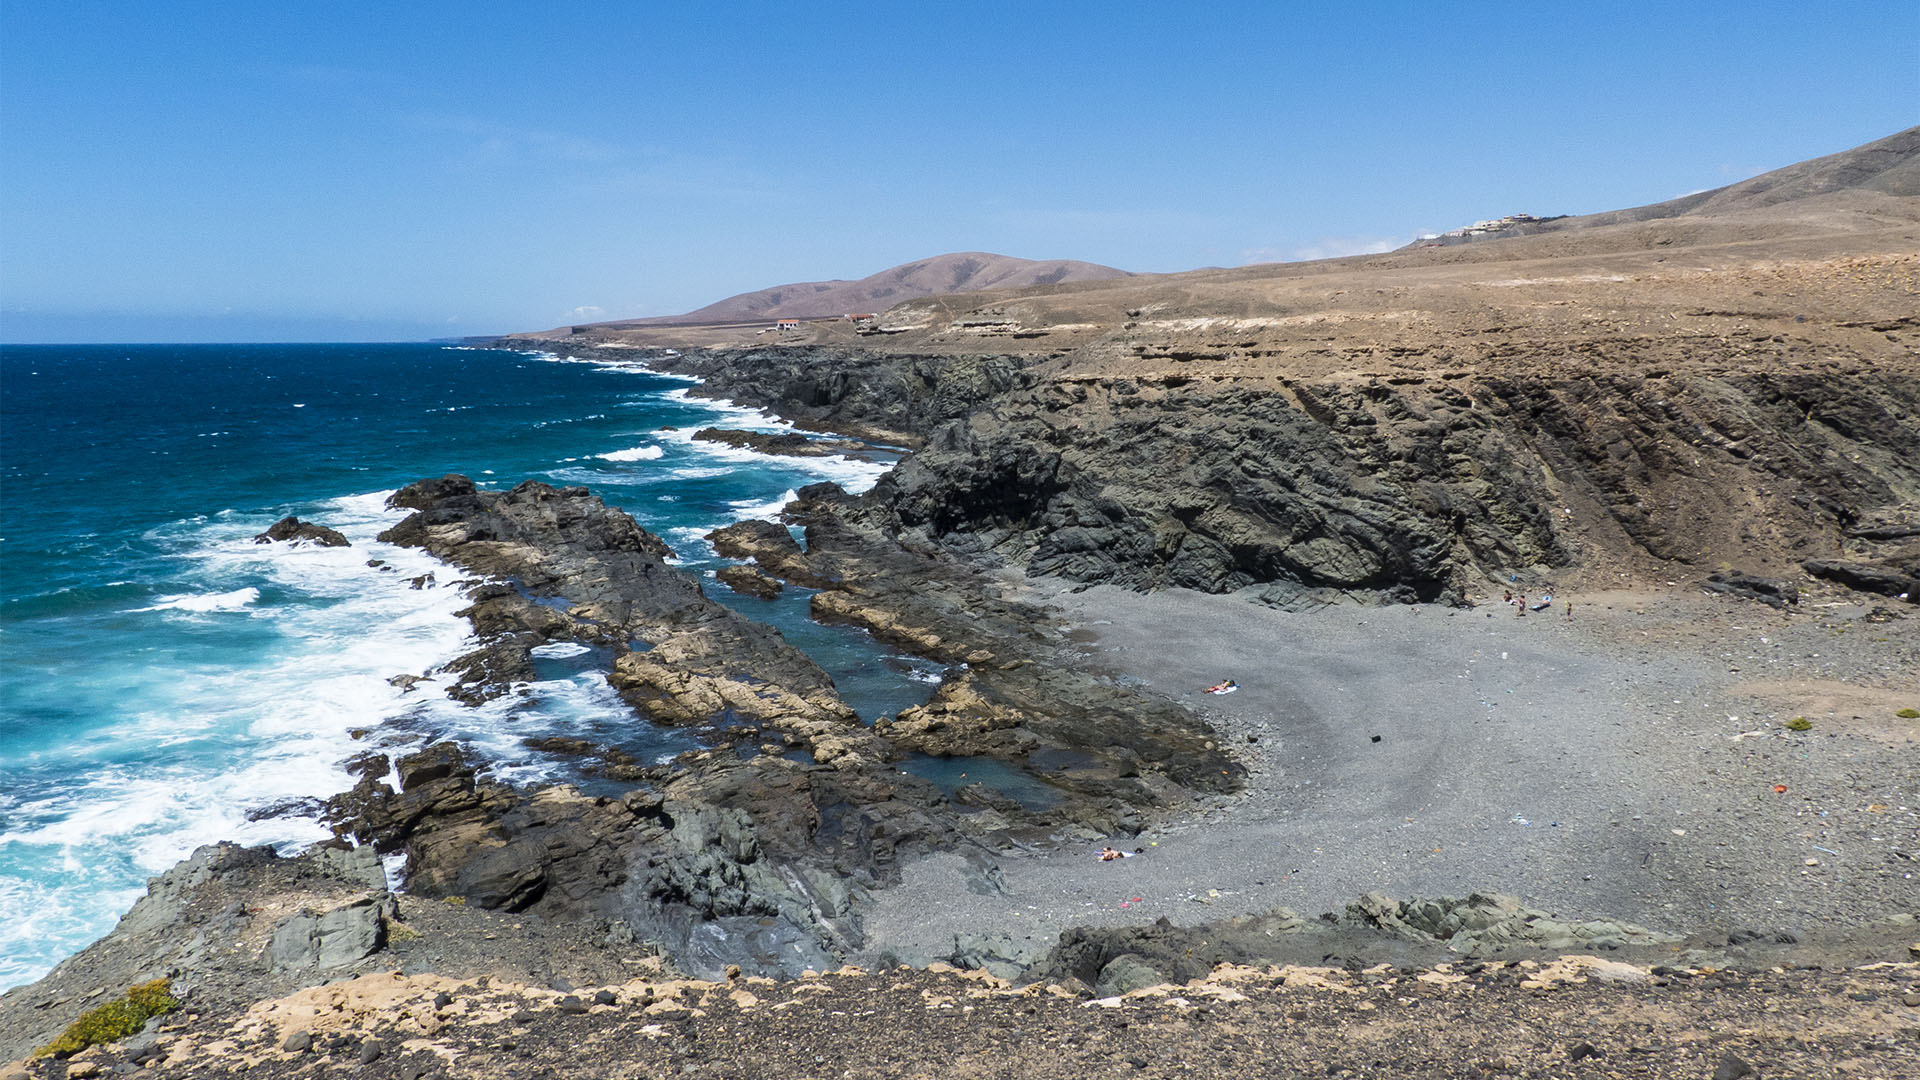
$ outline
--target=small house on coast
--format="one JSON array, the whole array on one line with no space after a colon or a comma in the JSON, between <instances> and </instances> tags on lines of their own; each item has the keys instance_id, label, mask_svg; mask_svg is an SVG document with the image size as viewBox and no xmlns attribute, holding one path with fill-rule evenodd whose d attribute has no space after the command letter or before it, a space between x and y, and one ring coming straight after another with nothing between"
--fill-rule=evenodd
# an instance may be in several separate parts
<instances>
[{"instance_id":1,"label":"small house on coast","mask_svg":"<svg viewBox=\"0 0 1920 1080\"><path fill-rule=\"evenodd\" d=\"M798 319L780 319L775 322L775 331L796 331L801 329L803 323Z\"/></svg>"},{"instance_id":2,"label":"small house on coast","mask_svg":"<svg viewBox=\"0 0 1920 1080\"><path fill-rule=\"evenodd\" d=\"M849 314L844 317L856 327L871 326L875 323L877 315L873 313L866 313L862 314Z\"/></svg>"}]
</instances>

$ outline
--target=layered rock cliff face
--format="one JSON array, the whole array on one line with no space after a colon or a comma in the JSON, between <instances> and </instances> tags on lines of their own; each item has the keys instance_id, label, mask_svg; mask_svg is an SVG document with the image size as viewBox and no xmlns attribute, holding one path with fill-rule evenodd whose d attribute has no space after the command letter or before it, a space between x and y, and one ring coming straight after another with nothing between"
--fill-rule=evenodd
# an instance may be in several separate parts
<instances>
[{"instance_id":1,"label":"layered rock cliff face","mask_svg":"<svg viewBox=\"0 0 1920 1080\"><path fill-rule=\"evenodd\" d=\"M778 412L801 426L842 431L882 441L917 446L925 432L944 421L965 417L984 401L1009 390L1030 385L1026 358L988 354L955 356L881 354L846 348L774 347L764 349L695 351L680 354L663 366L674 371L712 380L712 386L695 391Z\"/></svg>"},{"instance_id":2,"label":"layered rock cliff face","mask_svg":"<svg viewBox=\"0 0 1920 1080\"><path fill-rule=\"evenodd\" d=\"M1277 603L1327 589L1407 601L1453 600L1475 584L1577 569L1601 575L1703 573L1723 564L1782 574L1805 560L1832 559L1913 573L1913 534L1903 523L1920 503L1920 372L1885 365L1745 373L1737 369L1611 370L1296 378L1187 375L1096 376L1005 358L858 357L827 350L811 357L807 406L818 423L836 425L844 401L854 425L911 428L925 443L866 498L864 512L913 545L1079 581L1221 592L1262 585ZM709 354L700 362L711 392L734 397L750 386L774 396L794 388L793 355ZM968 392L948 392L938 410L916 395L942 386L950 369ZM989 369L1000 387L955 416Z\"/></svg>"}]
</instances>

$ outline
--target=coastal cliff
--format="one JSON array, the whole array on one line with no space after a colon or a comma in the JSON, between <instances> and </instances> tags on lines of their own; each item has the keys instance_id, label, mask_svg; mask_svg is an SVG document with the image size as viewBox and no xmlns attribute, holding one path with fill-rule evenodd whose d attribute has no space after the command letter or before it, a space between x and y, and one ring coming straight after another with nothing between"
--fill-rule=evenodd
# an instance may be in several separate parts
<instances>
[{"instance_id":1,"label":"coastal cliff","mask_svg":"<svg viewBox=\"0 0 1920 1080\"><path fill-rule=\"evenodd\" d=\"M704 379L704 393L748 396L832 429L905 431L922 447L863 499L862 513L912 546L1080 582L1221 592L1255 588L1272 603L1358 592L1403 601L1453 601L1484 581L1701 577L1730 565L1765 575L1796 575L1802 563L1830 561L1884 570L1896 585L1920 573L1913 507L1920 504L1920 373L1891 359L1749 371L1734 367L1652 370L1618 357L1604 370L1303 378L1205 374L1085 375L1013 356L902 356L754 351L685 354L668 363ZM1902 321L1884 333L1910 350L1917 328Z\"/></svg>"}]
</instances>

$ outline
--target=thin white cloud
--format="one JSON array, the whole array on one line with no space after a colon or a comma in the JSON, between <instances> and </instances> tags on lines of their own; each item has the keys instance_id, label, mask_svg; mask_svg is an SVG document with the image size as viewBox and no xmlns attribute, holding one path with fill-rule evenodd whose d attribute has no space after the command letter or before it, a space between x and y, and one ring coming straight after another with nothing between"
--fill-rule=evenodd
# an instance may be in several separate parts
<instances>
[{"instance_id":1,"label":"thin white cloud","mask_svg":"<svg viewBox=\"0 0 1920 1080\"><path fill-rule=\"evenodd\" d=\"M606 314L605 309L601 307L592 305L583 305L574 308L565 313L563 317L566 321L576 322L594 320Z\"/></svg>"},{"instance_id":2,"label":"thin white cloud","mask_svg":"<svg viewBox=\"0 0 1920 1080\"><path fill-rule=\"evenodd\" d=\"M467 115L413 114L405 121L418 130L455 135L469 139L475 150L488 157L543 157L579 162L601 163L618 161L630 157L632 152L623 147L603 140L548 130L511 126Z\"/></svg>"}]
</instances>

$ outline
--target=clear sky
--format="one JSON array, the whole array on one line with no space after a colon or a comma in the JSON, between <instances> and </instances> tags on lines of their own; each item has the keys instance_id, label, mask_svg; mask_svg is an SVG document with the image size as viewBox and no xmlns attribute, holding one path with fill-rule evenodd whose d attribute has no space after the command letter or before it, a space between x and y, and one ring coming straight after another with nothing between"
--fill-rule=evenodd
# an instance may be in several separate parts
<instances>
[{"instance_id":1,"label":"clear sky","mask_svg":"<svg viewBox=\"0 0 1920 1080\"><path fill-rule=\"evenodd\" d=\"M799 279L856 278L917 257L966 249L1165 271L1381 250L1426 233L1512 212L1582 213L1658 201L1869 141L1920 122L1920 3L1217 3L752 3L124 2L0 0L0 341L411 340L684 311L736 292Z\"/></svg>"}]
</instances>

